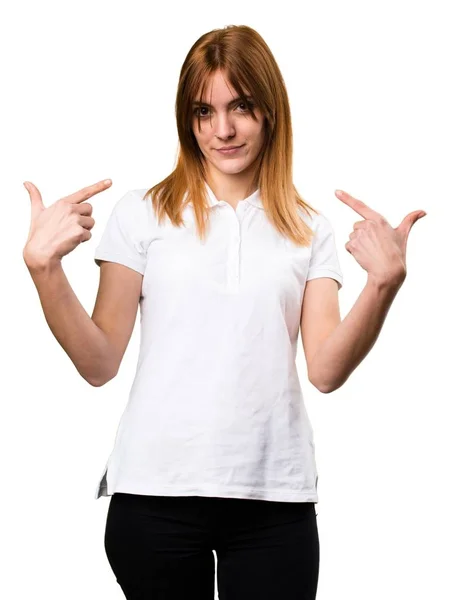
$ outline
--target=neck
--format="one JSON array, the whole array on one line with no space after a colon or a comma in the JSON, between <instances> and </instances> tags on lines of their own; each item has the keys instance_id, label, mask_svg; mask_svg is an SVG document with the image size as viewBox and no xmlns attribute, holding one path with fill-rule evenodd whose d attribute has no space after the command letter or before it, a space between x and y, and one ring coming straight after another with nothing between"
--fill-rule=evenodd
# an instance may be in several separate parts
<instances>
[{"instance_id":1,"label":"neck","mask_svg":"<svg viewBox=\"0 0 451 600\"><path fill-rule=\"evenodd\" d=\"M223 174L215 174L209 173L207 176L206 181L209 186L218 200L222 200L234 204L248 197L258 189L258 185L252 185L253 174L241 174L231 177L224 177Z\"/></svg>"}]
</instances>

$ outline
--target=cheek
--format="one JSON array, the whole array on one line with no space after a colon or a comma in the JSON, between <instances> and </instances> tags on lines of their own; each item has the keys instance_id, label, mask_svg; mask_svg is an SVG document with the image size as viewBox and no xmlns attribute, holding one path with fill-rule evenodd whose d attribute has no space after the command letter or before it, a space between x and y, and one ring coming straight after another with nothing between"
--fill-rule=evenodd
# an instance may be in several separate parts
<instances>
[{"instance_id":1,"label":"cheek","mask_svg":"<svg viewBox=\"0 0 451 600\"><path fill-rule=\"evenodd\" d=\"M257 152L259 150L262 145L264 141L264 130L260 128L256 128L254 127L249 133L249 137L252 139L254 148Z\"/></svg>"},{"instance_id":2,"label":"cheek","mask_svg":"<svg viewBox=\"0 0 451 600\"><path fill-rule=\"evenodd\" d=\"M247 129L249 137L252 137L252 139L257 140L255 141L262 139L264 134L264 128L260 122L257 123L252 120L251 119L249 123L249 120L247 124Z\"/></svg>"},{"instance_id":3,"label":"cheek","mask_svg":"<svg viewBox=\"0 0 451 600\"><path fill-rule=\"evenodd\" d=\"M209 137L204 127L203 131L199 132L197 128L193 128L193 133L196 139L198 144L202 146L208 143Z\"/></svg>"}]
</instances>

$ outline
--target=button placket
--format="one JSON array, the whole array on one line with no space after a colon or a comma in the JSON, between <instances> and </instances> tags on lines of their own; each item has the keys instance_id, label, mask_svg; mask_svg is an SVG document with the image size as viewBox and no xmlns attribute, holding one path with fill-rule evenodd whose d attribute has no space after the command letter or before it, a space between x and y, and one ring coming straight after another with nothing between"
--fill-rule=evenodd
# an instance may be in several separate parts
<instances>
[{"instance_id":1,"label":"button placket","mask_svg":"<svg viewBox=\"0 0 451 600\"><path fill-rule=\"evenodd\" d=\"M241 202L238 203L236 210L227 203L221 201L227 208L227 210L233 211L232 218L233 219L232 230L230 237L227 268L227 289L234 291L238 289L240 277L240 258L241 236L241 216L244 212L246 208L245 203Z\"/></svg>"},{"instance_id":2,"label":"button placket","mask_svg":"<svg viewBox=\"0 0 451 600\"><path fill-rule=\"evenodd\" d=\"M235 221L234 225L235 229L232 239L232 245L233 269L232 275L233 277L233 282L235 286L239 286L240 272L240 257L241 235L241 226L240 215L243 208L243 204L242 203L237 206L235 214Z\"/></svg>"}]
</instances>

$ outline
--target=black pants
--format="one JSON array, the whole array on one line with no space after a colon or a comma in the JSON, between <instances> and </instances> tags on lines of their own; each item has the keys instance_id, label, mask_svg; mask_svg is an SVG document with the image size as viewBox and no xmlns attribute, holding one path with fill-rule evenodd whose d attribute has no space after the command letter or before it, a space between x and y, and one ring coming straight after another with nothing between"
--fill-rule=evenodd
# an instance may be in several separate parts
<instances>
[{"instance_id":1,"label":"black pants","mask_svg":"<svg viewBox=\"0 0 451 600\"><path fill-rule=\"evenodd\" d=\"M104 542L108 560L119 584L128 600L214 600L215 570L214 549L217 557L217 584L219 600L315 600L319 571L319 541L314 503L270 501L215 497L187 496L155 496L115 493L111 497L107 518Z\"/></svg>"}]
</instances>

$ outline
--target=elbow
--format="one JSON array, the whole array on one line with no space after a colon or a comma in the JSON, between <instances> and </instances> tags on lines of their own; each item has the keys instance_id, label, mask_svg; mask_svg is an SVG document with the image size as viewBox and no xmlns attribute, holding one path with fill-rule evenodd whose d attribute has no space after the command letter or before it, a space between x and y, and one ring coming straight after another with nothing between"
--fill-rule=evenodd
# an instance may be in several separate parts
<instances>
[{"instance_id":1,"label":"elbow","mask_svg":"<svg viewBox=\"0 0 451 600\"><path fill-rule=\"evenodd\" d=\"M335 388L326 385L314 383L315 382L311 382L318 391L324 394L328 394L334 391Z\"/></svg>"},{"instance_id":2,"label":"elbow","mask_svg":"<svg viewBox=\"0 0 451 600\"><path fill-rule=\"evenodd\" d=\"M329 393L328 389L327 391L327 386L324 385L322 381L321 381L310 372L308 372L308 379L311 384L319 391L322 393Z\"/></svg>"},{"instance_id":3,"label":"elbow","mask_svg":"<svg viewBox=\"0 0 451 600\"><path fill-rule=\"evenodd\" d=\"M335 382L331 384L325 384L323 383L322 385L316 386L319 391L324 394L329 394L339 389L346 382L345 381Z\"/></svg>"},{"instance_id":4,"label":"elbow","mask_svg":"<svg viewBox=\"0 0 451 600\"><path fill-rule=\"evenodd\" d=\"M313 364L307 365L308 378L310 382L317 390L323 394L329 394L340 388L346 381L351 373L333 374L329 368L329 370L325 369L321 372L317 363Z\"/></svg>"},{"instance_id":5,"label":"elbow","mask_svg":"<svg viewBox=\"0 0 451 600\"><path fill-rule=\"evenodd\" d=\"M319 391L324 394L329 394L337 389L337 387L329 386L321 385L323 386L316 386Z\"/></svg>"},{"instance_id":6,"label":"elbow","mask_svg":"<svg viewBox=\"0 0 451 600\"><path fill-rule=\"evenodd\" d=\"M310 383L320 392L324 394L329 394L341 387L342 383L330 383L319 380L317 380L313 377L309 377Z\"/></svg>"},{"instance_id":7,"label":"elbow","mask_svg":"<svg viewBox=\"0 0 451 600\"><path fill-rule=\"evenodd\" d=\"M86 379L86 380L91 386L96 387L101 387L107 383L114 378L110 377L112 378L102 380L98 380Z\"/></svg>"},{"instance_id":8,"label":"elbow","mask_svg":"<svg viewBox=\"0 0 451 600\"><path fill-rule=\"evenodd\" d=\"M114 379L117 374L117 371L102 378L83 377L85 378L85 379L91 386L96 387L101 387L113 379Z\"/></svg>"},{"instance_id":9,"label":"elbow","mask_svg":"<svg viewBox=\"0 0 451 600\"><path fill-rule=\"evenodd\" d=\"M103 386L106 382L107 381L104 381L88 379L85 378L85 379L91 386L95 387L99 387Z\"/></svg>"}]
</instances>

